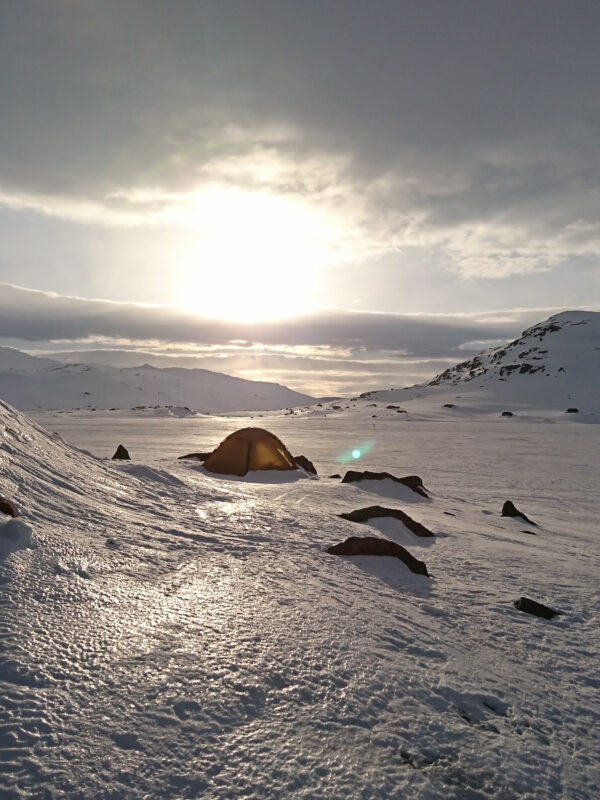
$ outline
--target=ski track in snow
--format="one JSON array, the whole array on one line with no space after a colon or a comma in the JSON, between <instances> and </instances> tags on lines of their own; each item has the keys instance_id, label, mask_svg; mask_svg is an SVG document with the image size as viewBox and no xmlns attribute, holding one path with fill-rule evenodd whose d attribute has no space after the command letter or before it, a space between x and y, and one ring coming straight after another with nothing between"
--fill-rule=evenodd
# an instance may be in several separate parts
<instances>
[{"instance_id":1,"label":"ski track in snow","mask_svg":"<svg viewBox=\"0 0 600 800\"><path fill-rule=\"evenodd\" d=\"M369 411L347 418L267 419L263 422L297 452L313 458L321 476L347 469L338 454L354 441L375 441L360 468L420 474L433 498L395 498L325 477L282 482L283 476L265 475L266 483L209 476L197 462L179 462L171 455L118 464L75 450L0 403L0 472L2 493L17 504L21 517L2 526L21 526L0 556L0 797L5 798L363 798L499 800L597 797L600 789L597 759L600 716L597 669L599 651L598 426L521 424L516 431L496 421L373 423ZM338 558L324 549L352 535L378 535L383 531L427 563L432 580L411 574L396 558ZM138 431L137 452L156 454L155 434L169 436L177 454L204 447L220 423L210 421L190 448L189 427L178 420L159 420ZM376 503L401 507L436 533L435 541L417 538L393 520L360 525L340 519L336 514ZM511 602L523 594L562 610L562 615L548 622L517 611ZM528 536L526 522L500 517L502 501L511 497L539 526ZM88 435L114 451L110 421L88 419ZM76 443L86 447L85 429L74 428ZM70 439L67 419L61 434Z\"/></svg>"}]
</instances>

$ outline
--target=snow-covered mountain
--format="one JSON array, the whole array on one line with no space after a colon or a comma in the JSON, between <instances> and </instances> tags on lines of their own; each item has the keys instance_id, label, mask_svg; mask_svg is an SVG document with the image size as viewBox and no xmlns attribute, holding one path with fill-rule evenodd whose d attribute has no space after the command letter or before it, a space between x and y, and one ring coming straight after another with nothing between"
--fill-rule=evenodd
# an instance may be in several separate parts
<instances>
[{"instance_id":1,"label":"snow-covered mountain","mask_svg":"<svg viewBox=\"0 0 600 800\"><path fill-rule=\"evenodd\" d=\"M444 371L426 384L402 390L387 390L364 393L363 397L373 400L396 400L407 402L415 396L421 401L428 396L433 401L451 400L460 406L467 402L484 407L497 403L519 408L563 411L575 407L583 413L600 413L600 312L565 311L525 330L519 338L508 344L487 350Z\"/></svg>"},{"instance_id":2,"label":"snow-covered mountain","mask_svg":"<svg viewBox=\"0 0 600 800\"><path fill-rule=\"evenodd\" d=\"M486 383L518 379L522 376L550 377L561 380L563 384L570 384L575 392L598 384L600 372L600 312L568 311L556 315L523 331L521 337L506 345L488 350L443 372L428 383L429 386L446 385L455 386L464 382L486 379Z\"/></svg>"},{"instance_id":3,"label":"snow-covered mountain","mask_svg":"<svg viewBox=\"0 0 600 800\"><path fill-rule=\"evenodd\" d=\"M160 368L147 365L124 368L83 363L63 363L49 359L33 357L11 348L0 348L0 397L21 410L34 410L54 408L129 408L139 406L184 406L201 412L218 412L259 411L298 406L313 402L314 398L274 383L246 380L202 369Z\"/></svg>"}]
</instances>

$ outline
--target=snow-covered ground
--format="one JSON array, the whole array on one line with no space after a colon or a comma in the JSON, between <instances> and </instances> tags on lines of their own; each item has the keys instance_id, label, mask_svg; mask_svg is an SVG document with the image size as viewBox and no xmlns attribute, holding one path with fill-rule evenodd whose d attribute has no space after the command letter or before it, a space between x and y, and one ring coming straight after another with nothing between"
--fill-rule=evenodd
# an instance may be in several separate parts
<instances>
[{"instance_id":1,"label":"snow-covered ground","mask_svg":"<svg viewBox=\"0 0 600 800\"><path fill-rule=\"evenodd\" d=\"M0 745L2 798L395 798L403 800L597 798L600 792L599 745L599 494L600 428L553 409L501 418L497 407L444 409L437 390L409 402L407 415L371 399L325 405L300 412L249 418L169 419L139 415L56 413L42 416L50 435L10 408L0 405L0 492L16 504L22 516L0 525ZM213 448L230 431L249 424L265 426L280 436L294 455L306 454L319 470L318 480L293 473L258 473L241 480L207 474L197 461L177 461L177 454ZM414 575L396 558L329 556L325 548L352 535L391 537L427 564L431 578ZM401 508L435 532L435 539L420 539L389 518L374 526L343 521L337 514L377 503ZM427 500L391 484L345 484L327 475L351 468L420 474L432 497ZM564 612L550 621L521 613L512 602L523 594ZM499 514L505 499L511 499L538 527ZM120 441L131 450L132 462L108 461ZM62 438L96 455L72 449Z\"/></svg>"}]
</instances>

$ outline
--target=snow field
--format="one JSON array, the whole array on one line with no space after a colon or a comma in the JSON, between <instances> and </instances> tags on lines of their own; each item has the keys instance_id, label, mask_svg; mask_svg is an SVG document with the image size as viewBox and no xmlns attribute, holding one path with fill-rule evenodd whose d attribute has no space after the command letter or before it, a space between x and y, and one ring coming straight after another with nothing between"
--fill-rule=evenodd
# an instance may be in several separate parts
<instances>
[{"instance_id":1,"label":"snow field","mask_svg":"<svg viewBox=\"0 0 600 800\"><path fill-rule=\"evenodd\" d=\"M31 545L0 552L0 754L0 796L10 798L416 798L420 799L596 798L598 791L598 569L598 427L588 425L523 423L510 427L495 419L416 420L406 424L370 418L371 409L335 417L269 417L262 420L150 420L130 428L133 462L117 464L76 451L9 408L0 405L0 475L2 492L16 503L22 517L0 527L23 525L31 529ZM208 475L198 463L176 461L176 455L213 446L236 427L260 423L277 433L293 452L313 459L321 477L286 482L271 473L243 481ZM323 550L348 536L379 533L400 542L427 563L432 579L414 575L395 558L336 558ZM430 501L388 485L343 484L325 475L351 468L420 474L431 495ZM336 514L377 503L402 508L436 533L435 540L417 538L394 519L360 525L340 519ZM107 457L117 448L111 421L89 415L86 426L61 424L61 437ZM550 622L514 610L511 602L524 594L564 612ZM539 527L499 516L503 500L511 498ZM350 449L369 443L361 459L342 461Z\"/></svg>"}]
</instances>

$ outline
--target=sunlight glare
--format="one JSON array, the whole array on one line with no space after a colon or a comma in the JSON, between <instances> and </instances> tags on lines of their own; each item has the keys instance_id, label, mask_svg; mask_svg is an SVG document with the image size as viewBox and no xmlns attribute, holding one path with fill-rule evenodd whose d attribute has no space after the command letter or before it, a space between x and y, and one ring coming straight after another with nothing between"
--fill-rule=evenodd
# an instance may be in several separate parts
<instances>
[{"instance_id":1,"label":"sunlight glare","mask_svg":"<svg viewBox=\"0 0 600 800\"><path fill-rule=\"evenodd\" d=\"M199 235L185 255L180 270L179 305L188 310L214 317L248 321L281 318L314 308L317 269L332 259L327 245L328 237L327 222L304 202L268 194L219 188L198 196L187 222Z\"/></svg>"}]
</instances>

